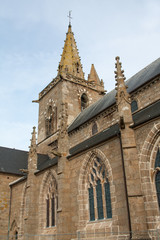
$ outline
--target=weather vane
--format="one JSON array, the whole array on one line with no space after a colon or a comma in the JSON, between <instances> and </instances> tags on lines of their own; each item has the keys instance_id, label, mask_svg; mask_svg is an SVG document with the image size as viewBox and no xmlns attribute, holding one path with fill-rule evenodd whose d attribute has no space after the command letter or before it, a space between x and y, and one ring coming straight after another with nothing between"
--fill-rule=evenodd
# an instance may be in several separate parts
<instances>
[{"instance_id":1,"label":"weather vane","mask_svg":"<svg viewBox=\"0 0 160 240\"><path fill-rule=\"evenodd\" d=\"M71 18L72 20L71 13L73 11L69 11L69 16L67 16L69 19L69 25L71 25Z\"/></svg>"}]
</instances>

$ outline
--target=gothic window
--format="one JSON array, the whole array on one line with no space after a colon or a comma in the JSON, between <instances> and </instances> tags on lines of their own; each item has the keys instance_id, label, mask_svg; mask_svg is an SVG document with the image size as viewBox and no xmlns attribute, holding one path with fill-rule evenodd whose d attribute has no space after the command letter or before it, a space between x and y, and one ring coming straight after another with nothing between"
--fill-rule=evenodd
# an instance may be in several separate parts
<instances>
[{"instance_id":1,"label":"gothic window","mask_svg":"<svg viewBox=\"0 0 160 240\"><path fill-rule=\"evenodd\" d=\"M157 194L157 196L159 207L160 209L160 149L158 149L156 157L155 165L155 169L158 171L156 171L155 182Z\"/></svg>"},{"instance_id":2,"label":"gothic window","mask_svg":"<svg viewBox=\"0 0 160 240\"><path fill-rule=\"evenodd\" d=\"M94 122L92 126L92 135L96 134L98 132L98 128L96 122Z\"/></svg>"},{"instance_id":3,"label":"gothic window","mask_svg":"<svg viewBox=\"0 0 160 240\"><path fill-rule=\"evenodd\" d=\"M93 220L99 219L112 218L111 198L110 191L110 186L107 175L108 175L107 170L101 159L100 159L96 157L93 163L91 167L90 165L90 171L88 177L88 187L89 211L90 221L95 221Z\"/></svg>"},{"instance_id":4,"label":"gothic window","mask_svg":"<svg viewBox=\"0 0 160 240\"><path fill-rule=\"evenodd\" d=\"M49 136L57 130L57 109L55 106L54 109L51 105L50 107L49 105L46 118L46 135Z\"/></svg>"},{"instance_id":5,"label":"gothic window","mask_svg":"<svg viewBox=\"0 0 160 240\"><path fill-rule=\"evenodd\" d=\"M131 112L136 112L134 111L138 110L138 105L136 100L133 100L131 103Z\"/></svg>"},{"instance_id":6,"label":"gothic window","mask_svg":"<svg viewBox=\"0 0 160 240\"><path fill-rule=\"evenodd\" d=\"M57 188L55 185L56 184L50 184L50 185L47 196L46 197L46 227L52 227L56 225L56 213L58 205Z\"/></svg>"},{"instance_id":7,"label":"gothic window","mask_svg":"<svg viewBox=\"0 0 160 240\"><path fill-rule=\"evenodd\" d=\"M84 92L81 97L81 111L83 111L88 105L88 98L86 94Z\"/></svg>"}]
</instances>

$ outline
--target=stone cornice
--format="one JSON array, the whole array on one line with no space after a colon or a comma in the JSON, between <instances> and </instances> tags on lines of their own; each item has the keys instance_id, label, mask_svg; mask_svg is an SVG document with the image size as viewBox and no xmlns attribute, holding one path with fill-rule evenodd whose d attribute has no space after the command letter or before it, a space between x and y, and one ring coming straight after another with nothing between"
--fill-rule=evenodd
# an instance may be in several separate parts
<instances>
[{"instance_id":1,"label":"stone cornice","mask_svg":"<svg viewBox=\"0 0 160 240\"><path fill-rule=\"evenodd\" d=\"M91 82L87 80L77 77L74 76L68 73L64 75L66 76L65 77L60 75L59 75L50 82L39 94L39 100L47 94L57 83L63 80L69 81L91 89L101 93L104 94L105 92L103 86L99 86L97 85L93 82ZM97 88L98 86L98 90Z\"/></svg>"}]
</instances>

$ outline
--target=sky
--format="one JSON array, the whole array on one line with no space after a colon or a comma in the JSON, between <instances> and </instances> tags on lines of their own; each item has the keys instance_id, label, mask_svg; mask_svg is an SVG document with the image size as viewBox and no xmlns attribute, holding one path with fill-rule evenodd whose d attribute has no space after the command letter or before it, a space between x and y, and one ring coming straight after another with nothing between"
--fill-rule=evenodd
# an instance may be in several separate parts
<instances>
[{"instance_id":1,"label":"sky","mask_svg":"<svg viewBox=\"0 0 160 240\"><path fill-rule=\"evenodd\" d=\"M52 0L0 0L0 146L24 150L28 150L33 126L37 127L38 119L38 104L31 101L38 99L38 93L56 77L58 65L68 27L68 14L71 9L72 13L72 27L81 59L86 80L90 70L92 62L93 63L99 76L104 82L106 91L111 91L115 86L115 79L114 75L115 65L115 57L119 55L125 75L127 79L155 60L160 57L160 0Z\"/></svg>"}]
</instances>

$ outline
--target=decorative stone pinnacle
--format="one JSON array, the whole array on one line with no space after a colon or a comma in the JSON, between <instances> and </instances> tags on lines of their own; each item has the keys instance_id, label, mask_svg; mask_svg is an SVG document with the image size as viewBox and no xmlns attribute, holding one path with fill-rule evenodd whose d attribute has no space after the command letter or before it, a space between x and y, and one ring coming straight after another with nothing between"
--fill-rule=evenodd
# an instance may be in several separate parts
<instances>
[{"instance_id":1,"label":"decorative stone pinnacle","mask_svg":"<svg viewBox=\"0 0 160 240\"><path fill-rule=\"evenodd\" d=\"M117 80L115 90L117 91L116 98L118 104L120 103L122 99L125 99L126 102L130 103L130 97L128 93L127 92L127 86L125 85L125 81L124 70L121 69L121 65L122 65L120 61L119 63L120 58L118 56L114 59L116 60L115 66L116 66L115 76L116 82Z\"/></svg>"},{"instance_id":2,"label":"decorative stone pinnacle","mask_svg":"<svg viewBox=\"0 0 160 240\"><path fill-rule=\"evenodd\" d=\"M29 147L31 152L34 152L32 151L36 150L36 130L35 132L36 127L34 125L32 135L31 143L30 147Z\"/></svg>"},{"instance_id":3,"label":"decorative stone pinnacle","mask_svg":"<svg viewBox=\"0 0 160 240\"><path fill-rule=\"evenodd\" d=\"M115 71L115 75L116 73L115 77L118 82L118 79L122 79L122 77L124 81L126 79L123 73L124 73L124 70L121 69L121 65L122 65L120 61L119 63L120 57L118 56L114 59L118 62L115 63L115 68L116 66L117 71Z\"/></svg>"}]
</instances>

